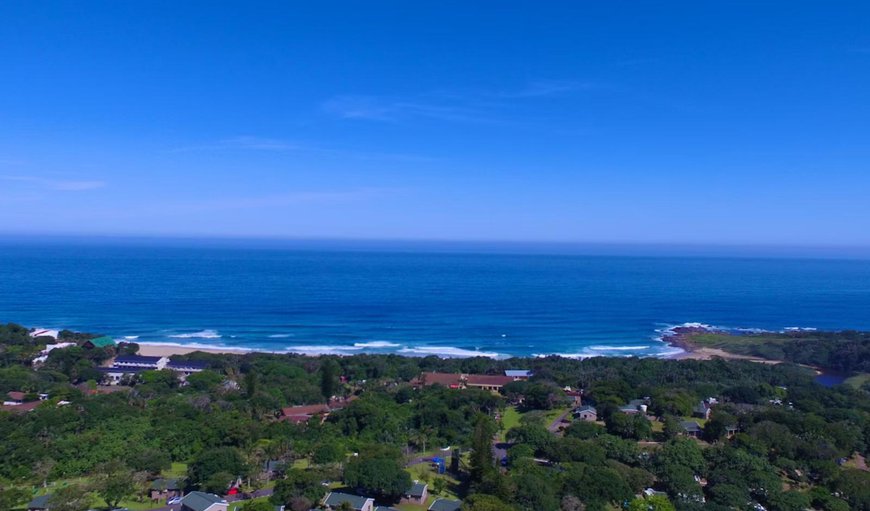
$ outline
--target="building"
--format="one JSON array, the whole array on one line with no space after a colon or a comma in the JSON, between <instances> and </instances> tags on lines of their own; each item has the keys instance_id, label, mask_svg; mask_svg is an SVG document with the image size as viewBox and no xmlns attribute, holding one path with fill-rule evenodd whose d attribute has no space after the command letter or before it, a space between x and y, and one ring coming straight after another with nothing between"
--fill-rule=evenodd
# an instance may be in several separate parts
<instances>
[{"instance_id":1,"label":"building","mask_svg":"<svg viewBox=\"0 0 870 511\"><path fill-rule=\"evenodd\" d=\"M95 338L85 341L82 345L82 347L87 349L104 348L114 348L116 345L114 339L108 336L103 336Z\"/></svg>"},{"instance_id":2,"label":"building","mask_svg":"<svg viewBox=\"0 0 870 511\"><path fill-rule=\"evenodd\" d=\"M585 421L598 421L596 408L588 405L586 405L575 409L573 412L574 419Z\"/></svg>"},{"instance_id":3,"label":"building","mask_svg":"<svg viewBox=\"0 0 870 511\"><path fill-rule=\"evenodd\" d=\"M412 382L416 386L420 386L441 385L449 388L456 389L474 388L496 392L500 391L503 386L514 381L513 377L502 375L483 375L473 374L451 373L424 372L416 380Z\"/></svg>"},{"instance_id":4,"label":"building","mask_svg":"<svg viewBox=\"0 0 870 511\"><path fill-rule=\"evenodd\" d=\"M113 367L118 368L141 368L149 370L163 370L169 361L168 357L129 355L117 356L113 363Z\"/></svg>"},{"instance_id":5,"label":"building","mask_svg":"<svg viewBox=\"0 0 870 511\"><path fill-rule=\"evenodd\" d=\"M515 381L527 381L533 374L530 370L514 369L504 370L504 375L511 378Z\"/></svg>"},{"instance_id":6,"label":"building","mask_svg":"<svg viewBox=\"0 0 870 511\"><path fill-rule=\"evenodd\" d=\"M281 477L285 474L287 466L287 462L279 460L269 460L264 463L263 470L264 475L269 479L275 479Z\"/></svg>"},{"instance_id":7,"label":"building","mask_svg":"<svg viewBox=\"0 0 870 511\"><path fill-rule=\"evenodd\" d=\"M45 329L39 328L31 331L29 335L33 338L42 337L48 337L56 340L59 335L59 331L52 329Z\"/></svg>"},{"instance_id":8,"label":"building","mask_svg":"<svg viewBox=\"0 0 870 511\"><path fill-rule=\"evenodd\" d=\"M323 504L328 510L340 510L343 503L347 502L354 511L374 511L374 499L340 492L330 492L324 497Z\"/></svg>"},{"instance_id":9,"label":"building","mask_svg":"<svg viewBox=\"0 0 870 511\"><path fill-rule=\"evenodd\" d=\"M182 480L173 478L171 479L161 479L163 478L154 480L149 489L149 496L152 500L161 501L165 501L171 498L183 496L184 485Z\"/></svg>"},{"instance_id":10,"label":"building","mask_svg":"<svg viewBox=\"0 0 870 511\"><path fill-rule=\"evenodd\" d=\"M467 388L474 388L496 392L500 391L504 385L515 381L513 378L501 375L476 375L470 374L465 376L465 384Z\"/></svg>"},{"instance_id":11,"label":"building","mask_svg":"<svg viewBox=\"0 0 870 511\"><path fill-rule=\"evenodd\" d=\"M635 414L639 413L646 414L648 407L649 403L647 399L637 399L631 400L628 404L619 408L619 411L629 414Z\"/></svg>"},{"instance_id":12,"label":"building","mask_svg":"<svg viewBox=\"0 0 870 511\"><path fill-rule=\"evenodd\" d=\"M694 407L692 415L699 418L706 420L710 419L711 411L711 405L704 401L700 401L699 404Z\"/></svg>"},{"instance_id":13,"label":"building","mask_svg":"<svg viewBox=\"0 0 870 511\"><path fill-rule=\"evenodd\" d=\"M287 407L282 409L282 415L281 420L292 422L297 424L306 423L315 415L320 416L325 419L328 415L330 410L329 406L325 404L318 404L314 405L310 405Z\"/></svg>"},{"instance_id":14,"label":"building","mask_svg":"<svg viewBox=\"0 0 870 511\"><path fill-rule=\"evenodd\" d=\"M47 494L47 495L38 496L28 503L27 508L28 511L46 511L50 509L50 505L49 501L51 496Z\"/></svg>"},{"instance_id":15,"label":"building","mask_svg":"<svg viewBox=\"0 0 870 511\"><path fill-rule=\"evenodd\" d=\"M417 381L420 386L441 385L447 387L456 389L464 387L464 379L462 374L456 373L423 372L420 376Z\"/></svg>"},{"instance_id":16,"label":"building","mask_svg":"<svg viewBox=\"0 0 870 511\"><path fill-rule=\"evenodd\" d=\"M428 498L428 484L415 481L402 497L401 502L411 504L424 505Z\"/></svg>"},{"instance_id":17,"label":"building","mask_svg":"<svg viewBox=\"0 0 870 511\"><path fill-rule=\"evenodd\" d=\"M176 361L170 359L165 366L165 368L180 374L179 375L184 379L192 374L201 372L209 366L206 362L196 361Z\"/></svg>"},{"instance_id":18,"label":"building","mask_svg":"<svg viewBox=\"0 0 870 511\"><path fill-rule=\"evenodd\" d=\"M680 423L684 435L696 438L700 438L702 433L702 428L697 422L693 421L684 421Z\"/></svg>"},{"instance_id":19,"label":"building","mask_svg":"<svg viewBox=\"0 0 870 511\"><path fill-rule=\"evenodd\" d=\"M381 506L379 506L374 508L374 511L399 511L398 509L391 507Z\"/></svg>"},{"instance_id":20,"label":"building","mask_svg":"<svg viewBox=\"0 0 870 511\"><path fill-rule=\"evenodd\" d=\"M459 511L461 507L462 502L458 500L453 500L441 498L438 498L429 506L428 511Z\"/></svg>"},{"instance_id":21,"label":"building","mask_svg":"<svg viewBox=\"0 0 870 511\"><path fill-rule=\"evenodd\" d=\"M198 491L190 492L190 493L182 499L180 511L227 511L228 507L228 502L220 496L208 493Z\"/></svg>"},{"instance_id":22,"label":"building","mask_svg":"<svg viewBox=\"0 0 870 511\"><path fill-rule=\"evenodd\" d=\"M109 385L118 385L126 377L133 376L141 372L148 370L147 368L135 367L101 367L96 369L103 374L103 382Z\"/></svg>"}]
</instances>

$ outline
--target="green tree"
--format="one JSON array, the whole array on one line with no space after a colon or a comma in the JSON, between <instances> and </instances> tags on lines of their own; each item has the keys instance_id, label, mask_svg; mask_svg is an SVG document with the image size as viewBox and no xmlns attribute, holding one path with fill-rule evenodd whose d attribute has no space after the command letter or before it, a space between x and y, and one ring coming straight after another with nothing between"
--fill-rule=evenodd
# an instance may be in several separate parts
<instances>
[{"instance_id":1,"label":"green tree","mask_svg":"<svg viewBox=\"0 0 870 511\"><path fill-rule=\"evenodd\" d=\"M478 414L475 420L475 424L471 440L471 450L469 475L472 483L480 483L489 472L495 470L492 446L493 437L497 431L497 426L493 420L488 416L483 414Z\"/></svg>"},{"instance_id":2,"label":"green tree","mask_svg":"<svg viewBox=\"0 0 870 511\"><path fill-rule=\"evenodd\" d=\"M362 489L367 492L389 498L396 498L402 495L412 484L410 476L397 459L386 457L367 457L360 455L349 462L345 468L344 481L348 486Z\"/></svg>"},{"instance_id":3,"label":"green tree","mask_svg":"<svg viewBox=\"0 0 870 511\"><path fill-rule=\"evenodd\" d=\"M207 483L213 486L216 482L214 476L218 474L224 475L228 473L230 477L226 479L224 485L236 477L247 475L248 469L243 458L237 449L230 447L220 447L202 451L188 467L188 482L194 486L203 486Z\"/></svg>"},{"instance_id":4,"label":"green tree","mask_svg":"<svg viewBox=\"0 0 870 511\"><path fill-rule=\"evenodd\" d=\"M91 507L93 500L90 493L84 487L76 485L70 485L59 489L54 492L49 499L49 506L52 511L86 511Z\"/></svg>"},{"instance_id":5,"label":"green tree","mask_svg":"<svg viewBox=\"0 0 870 511\"><path fill-rule=\"evenodd\" d=\"M636 498L629 503L628 511L675 511L675 507L665 495L653 495L647 498Z\"/></svg>"},{"instance_id":6,"label":"green tree","mask_svg":"<svg viewBox=\"0 0 870 511\"><path fill-rule=\"evenodd\" d=\"M337 363L331 359L325 359L321 366L321 392L325 399L329 400L333 396L336 394L337 383L337 379L339 368Z\"/></svg>"},{"instance_id":7,"label":"green tree","mask_svg":"<svg viewBox=\"0 0 870 511\"><path fill-rule=\"evenodd\" d=\"M303 499L309 503L306 509L310 509L310 503L317 502L325 495L326 490L320 483L322 475L317 471L313 470L291 469L286 473L286 477L275 484L273 495L270 498L270 502L276 505L293 505Z\"/></svg>"},{"instance_id":8,"label":"green tree","mask_svg":"<svg viewBox=\"0 0 870 511\"><path fill-rule=\"evenodd\" d=\"M515 509L515 507L503 501L496 496L484 494L473 494L464 501L461 507L461 511L511 511Z\"/></svg>"},{"instance_id":9,"label":"green tree","mask_svg":"<svg viewBox=\"0 0 870 511\"><path fill-rule=\"evenodd\" d=\"M94 482L94 488L96 492L107 504L111 508L116 508L121 501L133 494L135 490L133 478L133 472L119 461L114 461L103 464L97 467L97 476Z\"/></svg>"}]
</instances>

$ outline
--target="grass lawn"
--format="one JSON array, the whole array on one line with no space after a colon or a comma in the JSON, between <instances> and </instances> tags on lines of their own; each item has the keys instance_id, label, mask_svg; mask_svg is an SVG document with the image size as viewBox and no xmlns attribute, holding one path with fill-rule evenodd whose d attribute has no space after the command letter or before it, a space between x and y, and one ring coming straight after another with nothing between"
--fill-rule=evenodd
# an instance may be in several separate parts
<instances>
[{"instance_id":1,"label":"grass lawn","mask_svg":"<svg viewBox=\"0 0 870 511\"><path fill-rule=\"evenodd\" d=\"M176 478L185 477L187 473L187 464L181 463L173 462L169 470L164 470L161 475L166 478Z\"/></svg>"},{"instance_id":2,"label":"grass lawn","mask_svg":"<svg viewBox=\"0 0 870 511\"><path fill-rule=\"evenodd\" d=\"M442 498L459 499L457 492L459 491L461 482L448 473L438 475L429 463L425 463L407 467L406 470L411 476L413 480L425 482L429 485L429 492L434 498L434 480L438 478L442 478L446 480L447 484L443 493L437 496ZM408 509L412 510L421 509L426 509L419 506L410 505L410 507L405 508L399 507L399 509Z\"/></svg>"},{"instance_id":3,"label":"grass lawn","mask_svg":"<svg viewBox=\"0 0 870 511\"><path fill-rule=\"evenodd\" d=\"M864 373L860 373L845 379L844 384L856 389L860 389L865 383L870 382L870 374Z\"/></svg>"},{"instance_id":4,"label":"grass lawn","mask_svg":"<svg viewBox=\"0 0 870 511\"><path fill-rule=\"evenodd\" d=\"M296 469L308 469L310 466L310 461L306 458L295 459L294 461L291 467L291 468Z\"/></svg>"},{"instance_id":5,"label":"grass lawn","mask_svg":"<svg viewBox=\"0 0 870 511\"><path fill-rule=\"evenodd\" d=\"M237 511L241 509L246 503L251 502L268 502L269 497L261 497L241 502L231 503L228 508L228 511Z\"/></svg>"},{"instance_id":6,"label":"grass lawn","mask_svg":"<svg viewBox=\"0 0 870 511\"><path fill-rule=\"evenodd\" d=\"M498 435L499 441L504 441L507 431L519 425L520 421L521 415L517 410L515 406L508 406L505 410L502 416L502 428Z\"/></svg>"}]
</instances>

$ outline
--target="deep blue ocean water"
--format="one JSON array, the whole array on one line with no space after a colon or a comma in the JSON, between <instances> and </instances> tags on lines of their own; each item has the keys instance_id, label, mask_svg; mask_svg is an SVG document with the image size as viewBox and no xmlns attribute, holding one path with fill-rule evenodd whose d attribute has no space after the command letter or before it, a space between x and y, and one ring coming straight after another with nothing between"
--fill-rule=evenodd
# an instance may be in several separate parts
<instances>
[{"instance_id":1,"label":"deep blue ocean water","mask_svg":"<svg viewBox=\"0 0 870 511\"><path fill-rule=\"evenodd\" d=\"M68 328L151 342L226 346L309 353L395 352L412 355L522 355L559 354L575 356L610 355L662 355L675 351L659 340L662 329L690 321L725 327L779 330L790 327L870 330L870 261L747 258L409 253L186 247L0 244L0 320L47 328Z\"/></svg>"}]
</instances>

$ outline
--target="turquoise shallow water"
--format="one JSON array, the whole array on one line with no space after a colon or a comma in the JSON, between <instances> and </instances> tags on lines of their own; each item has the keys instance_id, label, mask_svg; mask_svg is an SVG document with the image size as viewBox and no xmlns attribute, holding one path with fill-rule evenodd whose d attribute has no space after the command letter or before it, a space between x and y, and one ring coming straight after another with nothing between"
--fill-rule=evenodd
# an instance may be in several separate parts
<instances>
[{"instance_id":1,"label":"turquoise shallow water","mask_svg":"<svg viewBox=\"0 0 870 511\"><path fill-rule=\"evenodd\" d=\"M790 327L870 329L870 261L780 259L444 254L186 247L0 244L0 321L15 321L31 326L71 328L150 342L227 346L307 353L393 352L411 355L467 356L479 353L492 356L558 354L581 357L599 355L662 355L675 351L659 340L662 329L691 321L726 327L778 330Z\"/></svg>"}]
</instances>

